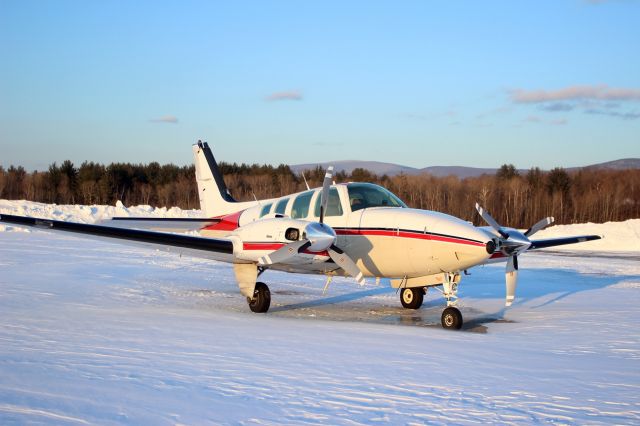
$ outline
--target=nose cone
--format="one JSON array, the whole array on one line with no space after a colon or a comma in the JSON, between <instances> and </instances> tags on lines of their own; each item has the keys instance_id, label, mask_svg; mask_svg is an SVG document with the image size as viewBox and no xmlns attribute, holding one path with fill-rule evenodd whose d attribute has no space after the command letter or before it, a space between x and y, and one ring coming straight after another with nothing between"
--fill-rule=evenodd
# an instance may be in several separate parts
<instances>
[{"instance_id":1,"label":"nose cone","mask_svg":"<svg viewBox=\"0 0 640 426\"><path fill-rule=\"evenodd\" d=\"M531 241L523 234L519 231L515 229L511 228L505 228L508 235L508 239L502 239L500 243L500 247L502 252L506 255L510 255L519 253L528 249L531 245Z\"/></svg>"},{"instance_id":2,"label":"nose cone","mask_svg":"<svg viewBox=\"0 0 640 426\"><path fill-rule=\"evenodd\" d=\"M438 252L439 265L443 271L463 270L484 263L491 255L495 249L495 244L492 240L492 236L474 225L454 217L446 215L441 215L436 222L431 225L432 230L442 235L442 237L434 236L434 251ZM450 244L438 243L439 239Z\"/></svg>"},{"instance_id":3,"label":"nose cone","mask_svg":"<svg viewBox=\"0 0 640 426\"><path fill-rule=\"evenodd\" d=\"M311 244L307 250L313 252L320 252L328 249L336 241L336 233L330 226L316 222L308 224L305 228L306 237Z\"/></svg>"}]
</instances>

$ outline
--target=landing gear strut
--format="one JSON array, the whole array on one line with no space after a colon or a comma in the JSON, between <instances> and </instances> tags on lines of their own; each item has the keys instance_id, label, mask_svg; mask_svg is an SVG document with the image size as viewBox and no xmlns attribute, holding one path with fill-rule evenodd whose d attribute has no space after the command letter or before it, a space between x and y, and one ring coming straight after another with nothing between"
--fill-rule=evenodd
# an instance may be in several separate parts
<instances>
[{"instance_id":1,"label":"landing gear strut","mask_svg":"<svg viewBox=\"0 0 640 426\"><path fill-rule=\"evenodd\" d=\"M458 298L457 296L458 288L458 284L460 280L460 274L446 273L444 275L443 289L442 293L447 301L447 306L444 310L441 317L441 323L443 328L457 330L461 329L463 322L462 314L456 306Z\"/></svg>"},{"instance_id":2,"label":"landing gear strut","mask_svg":"<svg viewBox=\"0 0 640 426\"><path fill-rule=\"evenodd\" d=\"M411 309L418 309L422 306L425 290L422 286L417 288L403 288L401 292L400 297L401 303L404 308Z\"/></svg>"},{"instance_id":3,"label":"landing gear strut","mask_svg":"<svg viewBox=\"0 0 640 426\"><path fill-rule=\"evenodd\" d=\"M266 313L270 306L270 299L271 301L270 291L268 287L265 283L261 282L256 282L253 298L247 298L248 305L251 311L257 313Z\"/></svg>"}]
</instances>

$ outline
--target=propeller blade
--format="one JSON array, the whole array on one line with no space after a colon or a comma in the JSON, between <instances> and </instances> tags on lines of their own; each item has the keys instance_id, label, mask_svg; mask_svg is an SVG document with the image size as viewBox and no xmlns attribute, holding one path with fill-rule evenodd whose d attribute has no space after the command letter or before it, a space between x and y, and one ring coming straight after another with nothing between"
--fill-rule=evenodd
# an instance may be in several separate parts
<instances>
[{"instance_id":1,"label":"propeller blade","mask_svg":"<svg viewBox=\"0 0 640 426\"><path fill-rule=\"evenodd\" d=\"M301 240L303 241L298 241L287 244L271 253L262 257L258 261L258 265L268 265L280 263L283 263L290 259L294 257L299 253L303 251L312 244L307 240Z\"/></svg>"},{"instance_id":2,"label":"propeller blade","mask_svg":"<svg viewBox=\"0 0 640 426\"><path fill-rule=\"evenodd\" d=\"M515 294L517 285L518 273L518 263L517 256L510 256L507 261L506 272L505 276L506 278L506 299L505 306L511 306L515 298Z\"/></svg>"},{"instance_id":3,"label":"propeller blade","mask_svg":"<svg viewBox=\"0 0 640 426\"><path fill-rule=\"evenodd\" d=\"M329 195L330 186L332 182L333 174L333 166L328 166L323 183L323 186L321 194L320 218L319 222L323 223L325 213L327 208Z\"/></svg>"},{"instance_id":4,"label":"propeller blade","mask_svg":"<svg viewBox=\"0 0 640 426\"><path fill-rule=\"evenodd\" d=\"M346 272L347 274L356 279L356 280L360 285L364 285L365 281L363 274L352 259L344 253L341 249L334 245L333 245L327 250L332 260Z\"/></svg>"},{"instance_id":5,"label":"propeller blade","mask_svg":"<svg viewBox=\"0 0 640 426\"><path fill-rule=\"evenodd\" d=\"M548 217L541 220L535 224L524 233L525 236L529 237L548 226L549 225L554 222L554 217Z\"/></svg>"},{"instance_id":6,"label":"propeller blade","mask_svg":"<svg viewBox=\"0 0 640 426\"><path fill-rule=\"evenodd\" d=\"M482 218L495 230L504 238L507 239L509 236L486 210L477 203L475 205L476 209Z\"/></svg>"}]
</instances>

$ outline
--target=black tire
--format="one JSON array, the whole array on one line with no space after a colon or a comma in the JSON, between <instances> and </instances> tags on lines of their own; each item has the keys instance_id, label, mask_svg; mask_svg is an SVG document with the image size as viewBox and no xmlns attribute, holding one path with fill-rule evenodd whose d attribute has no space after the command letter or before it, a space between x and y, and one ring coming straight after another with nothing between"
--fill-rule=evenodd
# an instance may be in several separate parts
<instances>
[{"instance_id":1,"label":"black tire","mask_svg":"<svg viewBox=\"0 0 640 426\"><path fill-rule=\"evenodd\" d=\"M453 307L448 307L442 312L441 323L443 328L457 330L461 329L463 322L462 314L457 308Z\"/></svg>"},{"instance_id":2,"label":"black tire","mask_svg":"<svg viewBox=\"0 0 640 426\"><path fill-rule=\"evenodd\" d=\"M269 310L271 300L270 291L267 285L261 282L257 282L255 286L254 295L252 299L247 298L247 301L252 312L257 313L265 313Z\"/></svg>"},{"instance_id":3,"label":"black tire","mask_svg":"<svg viewBox=\"0 0 640 426\"><path fill-rule=\"evenodd\" d=\"M400 295L400 299L403 307L409 309L419 309L423 303L424 293L424 289L420 287L420 288L403 288Z\"/></svg>"}]
</instances>

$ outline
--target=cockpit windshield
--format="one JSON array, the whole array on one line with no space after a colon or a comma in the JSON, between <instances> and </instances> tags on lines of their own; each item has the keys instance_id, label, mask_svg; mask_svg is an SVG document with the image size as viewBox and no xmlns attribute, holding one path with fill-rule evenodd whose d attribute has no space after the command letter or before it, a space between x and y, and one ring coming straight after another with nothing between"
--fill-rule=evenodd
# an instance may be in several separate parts
<instances>
[{"instance_id":1,"label":"cockpit windshield","mask_svg":"<svg viewBox=\"0 0 640 426\"><path fill-rule=\"evenodd\" d=\"M405 203L392 193L383 187L374 184L366 183L349 183L347 186L350 206L352 211L356 211L362 209L372 207L407 207Z\"/></svg>"}]
</instances>

